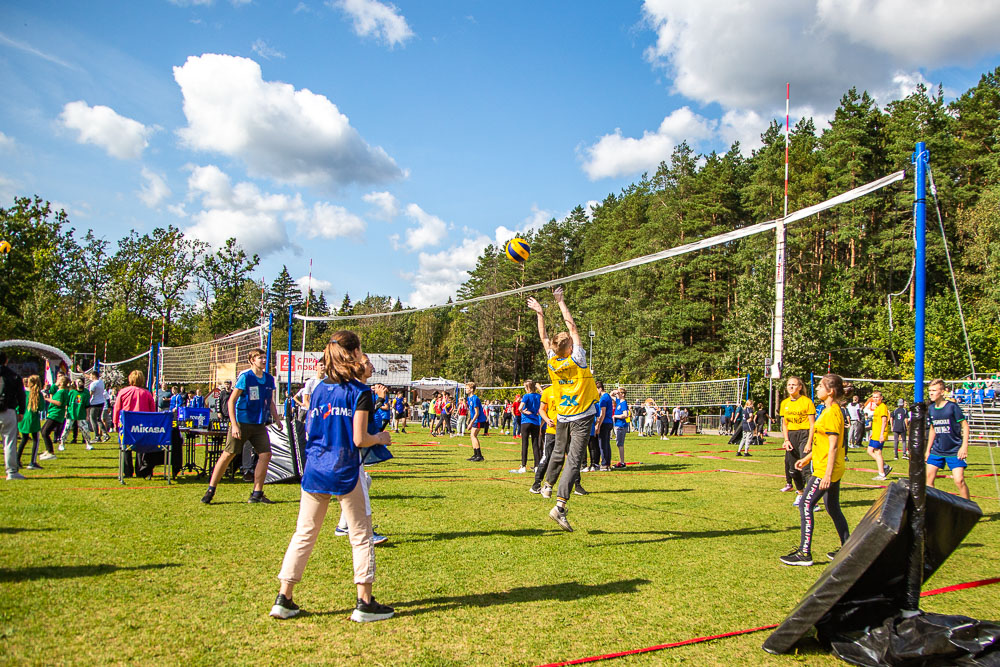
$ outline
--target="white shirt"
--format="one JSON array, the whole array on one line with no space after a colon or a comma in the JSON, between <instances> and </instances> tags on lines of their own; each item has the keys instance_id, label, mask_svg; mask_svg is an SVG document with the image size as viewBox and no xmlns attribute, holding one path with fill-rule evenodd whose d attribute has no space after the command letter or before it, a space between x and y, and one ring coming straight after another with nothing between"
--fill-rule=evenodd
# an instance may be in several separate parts
<instances>
[{"instance_id":1,"label":"white shirt","mask_svg":"<svg viewBox=\"0 0 1000 667\"><path fill-rule=\"evenodd\" d=\"M860 404L851 403L846 406L849 416L852 421L861 421L861 410L862 408Z\"/></svg>"},{"instance_id":2,"label":"white shirt","mask_svg":"<svg viewBox=\"0 0 1000 667\"><path fill-rule=\"evenodd\" d=\"M675 407L672 412L674 421L680 421L683 417L683 412L679 407Z\"/></svg>"},{"instance_id":3,"label":"white shirt","mask_svg":"<svg viewBox=\"0 0 1000 667\"><path fill-rule=\"evenodd\" d=\"M104 380L98 379L90 383L89 387L90 399L90 405L103 405L106 401L105 389L103 381Z\"/></svg>"}]
</instances>

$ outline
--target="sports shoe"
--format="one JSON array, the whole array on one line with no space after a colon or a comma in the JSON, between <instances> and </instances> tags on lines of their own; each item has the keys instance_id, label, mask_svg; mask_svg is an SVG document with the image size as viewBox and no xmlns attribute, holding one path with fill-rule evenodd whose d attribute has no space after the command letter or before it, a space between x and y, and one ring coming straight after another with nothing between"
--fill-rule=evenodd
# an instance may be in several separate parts
<instances>
[{"instance_id":1,"label":"sports shoe","mask_svg":"<svg viewBox=\"0 0 1000 667\"><path fill-rule=\"evenodd\" d=\"M880 474L873 477L872 480L877 481L885 481L886 479L886 475L882 474Z\"/></svg>"},{"instance_id":2,"label":"sports shoe","mask_svg":"<svg viewBox=\"0 0 1000 667\"><path fill-rule=\"evenodd\" d=\"M837 556L840 550L840 548L838 548L834 550L827 553L827 556L829 560L834 561Z\"/></svg>"},{"instance_id":3,"label":"sports shoe","mask_svg":"<svg viewBox=\"0 0 1000 667\"><path fill-rule=\"evenodd\" d=\"M43 453L39 455L38 460L54 460L57 458L55 454L47 452L43 452Z\"/></svg>"},{"instance_id":4,"label":"sports shoe","mask_svg":"<svg viewBox=\"0 0 1000 667\"><path fill-rule=\"evenodd\" d=\"M751 457L751 455L749 451L748 451L743 455L746 457Z\"/></svg>"},{"instance_id":5,"label":"sports shoe","mask_svg":"<svg viewBox=\"0 0 1000 667\"><path fill-rule=\"evenodd\" d=\"M603 472L606 471L610 471L610 466L602 466L598 469Z\"/></svg>"},{"instance_id":6,"label":"sports shoe","mask_svg":"<svg viewBox=\"0 0 1000 667\"><path fill-rule=\"evenodd\" d=\"M92 445L88 443L85 448L85 449L89 451L95 449Z\"/></svg>"},{"instance_id":7,"label":"sports shoe","mask_svg":"<svg viewBox=\"0 0 1000 667\"><path fill-rule=\"evenodd\" d=\"M348 536L349 534L349 530L338 525L335 529L335 535L338 536Z\"/></svg>"},{"instance_id":8,"label":"sports shoe","mask_svg":"<svg viewBox=\"0 0 1000 667\"><path fill-rule=\"evenodd\" d=\"M357 600L357 605L351 616L351 620L357 622L373 622L387 619L393 616L394 612L393 608L379 603L373 598L367 603L360 599Z\"/></svg>"},{"instance_id":9,"label":"sports shoe","mask_svg":"<svg viewBox=\"0 0 1000 667\"><path fill-rule=\"evenodd\" d=\"M248 500L248 504L274 504L274 502L268 498L261 492L259 496L254 493L251 494Z\"/></svg>"},{"instance_id":10,"label":"sports shoe","mask_svg":"<svg viewBox=\"0 0 1000 667\"><path fill-rule=\"evenodd\" d=\"M276 599L269 614L272 618L287 619L294 617L300 613L300 608L292 600L288 599L283 595L279 594Z\"/></svg>"},{"instance_id":11,"label":"sports shoe","mask_svg":"<svg viewBox=\"0 0 1000 667\"><path fill-rule=\"evenodd\" d=\"M534 494L540 494L541 492L541 485L537 483L535 483L530 487L529 491Z\"/></svg>"},{"instance_id":12,"label":"sports shoe","mask_svg":"<svg viewBox=\"0 0 1000 667\"><path fill-rule=\"evenodd\" d=\"M21 474L17 472L12 473L8 473L6 478L8 481L19 480L25 480L26 478Z\"/></svg>"},{"instance_id":13,"label":"sports shoe","mask_svg":"<svg viewBox=\"0 0 1000 667\"><path fill-rule=\"evenodd\" d=\"M475 454L474 454L470 457L466 460L472 462L477 460L477 458Z\"/></svg>"},{"instance_id":14,"label":"sports shoe","mask_svg":"<svg viewBox=\"0 0 1000 667\"><path fill-rule=\"evenodd\" d=\"M565 508L559 508L558 506L554 506L550 512L549 517L558 524L564 531L573 532L573 529L568 521Z\"/></svg>"},{"instance_id":15,"label":"sports shoe","mask_svg":"<svg viewBox=\"0 0 1000 667\"><path fill-rule=\"evenodd\" d=\"M811 566L813 562L811 555L802 553L797 549L787 555L779 557L779 559L782 563L791 566Z\"/></svg>"},{"instance_id":16,"label":"sports shoe","mask_svg":"<svg viewBox=\"0 0 1000 667\"><path fill-rule=\"evenodd\" d=\"M58 451L65 451L65 445L62 443L60 443L58 447Z\"/></svg>"},{"instance_id":17,"label":"sports shoe","mask_svg":"<svg viewBox=\"0 0 1000 667\"><path fill-rule=\"evenodd\" d=\"M388 541L388 537L384 535L378 533L373 530L373 544L378 545L384 543Z\"/></svg>"},{"instance_id":18,"label":"sports shoe","mask_svg":"<svg viewBox=\"0 0 1000 667\"><path fill-rule=\"evenodd\" d=\"M586 496L584 495L589 495L589 492L585 490L582 486L578 485L574 488L574 494L577 495Z\"/></svg>"},{"instance_id":19,"label":"sports shoe","mask_svg":"<svg viewBox=\"0 0 1000 667\"><path fill-rule=\"evenodd\" d=\"M803 494L799 493L800 494L796 494L796 496L794 500L793 501L792 505L798 507L801 503L803 498Z\"/></svg>"},{"instance_id":20,"label":"sports shoe","mask_svg":"<svg viewBox=\"0 0 1000 667\"><path fill-rule=\"evenodd\" d=\"M741 457L743 456L742 451L738 451L736 455L739 457Z\"/></svg>"},{"instance_id":21,"label":"sports shoe","mask_svg":"<svg viewBox=\"0 0 1000 667\"><path fill-rule=\"evenodd\" d=\"M884 476L887 478L893 469L892 466L885 464L884 467Z\"/></svg>"},{"instance_id":22,"label":"sports shoe","mask_svg":"<svg viewBox=\"0 0 1000 667\"><path fill-rule=\"evenodd\" d=\"M611 467L614 469L622 469L626 468L626 464L620 462Z\"/></svg>"},{"instance_id":23,"label":"sports shoe","mask_svg":"<svg viewBox=\"0 0 1000 667\"><path fill-rule=\"evenodd\" d=\"M543 498L547 499L551 497L552 491L552 487L546 483L542 487L540 492Z\"/></svg>"},{"instance_id":24,"label":"sports shoe","mask_svg":"<svg viewBox=\"0 0 1000 667\"><path fill-rule=\"evenodd\" d=\"M42 467L36 463L31 463L25 467L28 470L42 470Z\"/></svg>"},{"instance_id":25,"label":"sports shoe","mask_svg":"<svg viewBox=\"0 0 1000 667\"><path fill-rule=\"evenodd\" d=\"M523 466L518 469L517 469L510 471L516 474L522 474L526 473L526 467Z\"/></svg>"},{"instance_id":26,"label":"sports shoe","mask_svg":"<svg viewBox=\"0 0 1000 667\"><path fill-rule=\"evenodd\" d=\"M204 495L201 500L202 503L207 504L211 503L214 497L215 493L215 489L209 488Z\"/></svg>"},{"instance_id":27,"label":"sports shoe","mask_svg":"<svg viewBox=\"0 0 1000 667\"><path fill-rule=\"evenodd\" d=\"M793 485L791 483L788 483L779 491L784 492L789 492L793 489Z\"/></svg>"}]
</instances>

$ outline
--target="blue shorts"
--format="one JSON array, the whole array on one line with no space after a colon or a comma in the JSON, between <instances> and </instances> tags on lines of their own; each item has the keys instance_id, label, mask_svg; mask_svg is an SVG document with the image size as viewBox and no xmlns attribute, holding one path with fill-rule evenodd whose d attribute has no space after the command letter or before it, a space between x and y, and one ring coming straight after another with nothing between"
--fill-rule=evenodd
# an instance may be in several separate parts
<instances>
[{"instance_id":1,"label":"blue shorts","mask_svg":"<svg viewBox=\"0 0 1000 667\"><path fill-rule=\"evenodd\" d=\"M883 442L875 440L870 440L868 446L870 448L874 450L881 450L885 444Z\"/></svg>"},{"instance_id":2,"label":"blue shorts","mask_svg":"<svg viewBox=\"0 0 1000 667\"><path fill-rule=\"evenodd\" d=\"M963 468L967 467L967 461L960 459L955 455L944 456L931 453L927 460L927 464L941 469L946 466L953 471L959 468Z\"/></svg>"}]
</instances>

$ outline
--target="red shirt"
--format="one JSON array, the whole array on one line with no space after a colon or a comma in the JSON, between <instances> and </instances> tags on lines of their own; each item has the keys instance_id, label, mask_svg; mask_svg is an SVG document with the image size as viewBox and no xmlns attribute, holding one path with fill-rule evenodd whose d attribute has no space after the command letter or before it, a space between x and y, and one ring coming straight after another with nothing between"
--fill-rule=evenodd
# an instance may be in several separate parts
<instances>
[{"instance_id":1,"label":"red shirt","mask_svg":"<svg viewBox=\"0 0 1000 667\"><path fill-rule=\"evenodd\" d=\"M520 410L521 396L519 395L514 398L513 404L513 414L516 416L520 416L521 412Z\"/></svg>"},{"instance_id":2,"label":"red shirt","mask_svg":"<svg viewBox=\"0 0 1000 667\"><path fill-rule=\"evenodd\" d=\"M141 387L129 386L122 389L118 394L116 398L113 410L113 423L116 429L121 427L120 420L120 411L156 412L155 400L149 391Z\"/></svg>"}]
</instances>

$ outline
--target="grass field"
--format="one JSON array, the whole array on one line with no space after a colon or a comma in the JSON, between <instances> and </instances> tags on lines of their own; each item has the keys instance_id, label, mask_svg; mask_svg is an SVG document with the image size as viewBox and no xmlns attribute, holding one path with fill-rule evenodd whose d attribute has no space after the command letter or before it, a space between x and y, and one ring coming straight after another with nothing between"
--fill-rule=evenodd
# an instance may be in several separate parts
<instances>
[{"instance_id":1,"label":"grass field","mask_svg":"<svg viewBox=\"0 0 1000 667\"><path fill-rule=\"evenodd\" d=\"M299 489L295 484L266 487L273 506L248 505L249 484L225 481L209 507L199 503L206 481L189 478L169 486L163 481L132 480L121 488L116 479L117 453L111 444L90 452L74 444L25 482L0 482L0 661L7 663L263 664L273 663L414 665L535 665L645 647L780 622L825 567L783 567L776 558L798 544L799 518L790 493L781 493L782 453L774 439L742 459L720 437L628 438L626 471L585 473L584 484L592 495L571 498L569 517L577 531L564 534L547 516L552 502L528 492L532 476L509 473L519 465L519 447L509 435L484 438L485 463L468 463L468 438L430 439L423 428L395 438L395 459L372 469L374 522L391 540L378 548L377 598L396 607L396 618L375 624L354 624L347 619L354 603L349 544L334 534L334 509L294 598L307 613L283 623L266 616L277 590L276 574L296 521ZM932 588L1000 575L1000 515L992 477L986 450L974 447L968 472L971 488L986 516L927 585ZM795 656L771 656L760 650L766 631L614 660L616 665L705 664L842 664L809 642ZM852 450L841 501L852 529L877 496L871 461L859 450ZM924 598L925 610L1000 619L999 585ZM837 545L830 518L819 513L813 552L820 556ZM939 488L953 490L951 480L940 479Z\"/></svg>"}]
</instances>

